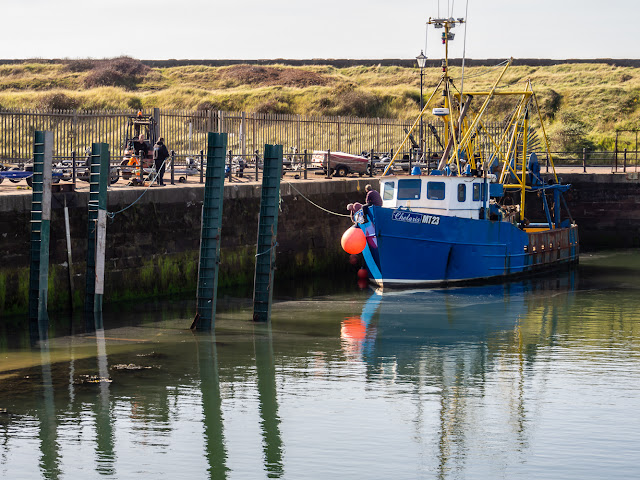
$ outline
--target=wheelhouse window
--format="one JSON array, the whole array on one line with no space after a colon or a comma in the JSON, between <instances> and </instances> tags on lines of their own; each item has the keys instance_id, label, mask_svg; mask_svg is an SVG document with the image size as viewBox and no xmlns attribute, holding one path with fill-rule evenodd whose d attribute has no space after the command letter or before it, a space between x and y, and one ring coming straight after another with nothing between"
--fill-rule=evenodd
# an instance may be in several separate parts
<instances>
[{"instance_id":1,"label":"wheelhouse window","mask_svg":"<svg viewBox=\"0 0 640 480\"><path fill-rule=\"evenodd\" d=\"M398 200L412 200L420 198L421 183L421 179L406 179L398 181Z\"/></svg>"},{"instance_id":2,"label":"wheelhouse window","mask_svg":"<svg viewBox=\"0 0 640 480\"><path fill-rule=\"evenodd\" d=\"M384 185L383 196L383 200L392 200L394 196L395 182L385 182Z\"/></svg>"},{"instance_id":3,"label":"wheelhouse window","mask_svg":"<svg viewBox=\"0 0 640 480\"><path fill-rule=\"evenodd\" d=\"M441 200L445 199L445 182L435 182L431 181L433 182L428 182L427 187L427 198L431 200Z\"/></svg>"},{"instance_id":4,"label":"wheelhouse window","mask_svg":"<svg viewBox=\"0 0 640 480\"><path fill-rule=\"evenodd\" d=\"M459 184L458 187L458 202L465 202L466 198L466 185L464 184Z\"/></svg>"},{"instance_id":5,"label":"wheelhouse window","mask_svg":"<svg viewBox=\"0 0 640 480\"><path fill-rule=\"evenodd\" d=\"M483 197L486 197L485 191L484 184L475 183L474 185L473 183L473 201L479 201L483 199Z\"/></svg>"}]
</instances>

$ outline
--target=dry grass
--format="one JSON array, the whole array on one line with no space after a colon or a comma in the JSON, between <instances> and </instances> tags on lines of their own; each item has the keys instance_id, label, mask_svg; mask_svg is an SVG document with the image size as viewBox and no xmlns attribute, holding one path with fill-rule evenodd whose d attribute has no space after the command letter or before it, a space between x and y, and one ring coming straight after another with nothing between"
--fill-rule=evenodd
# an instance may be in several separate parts
<instances>
[{"instance_id":1,"label":"dry grass","mask_svg":"<svg viewBox=\"0 0 640 480\"><path fill-rule=\"evenodd\" d=\"M0 108L19 108L137 109L142 108L217 109L231 111L377 117L413 118L419 111L419 74L417 69L379 66L339 68L328 66L307 67L238 65L226 67L191 66L149 69L136 60L124 57L119 59L68 61L64 64L41 64L33 62L17 65L0 65ZM523 87L528 79L532 81L555 144L558 148L572 144L571 139L602 148L610 147L615 137L615 128L640 128L640 69L599 64L565 64L545 67L512 66L503 79L508 87ZM467 67L464 89L485 90L491 87L500 69L485 67ZM424 72L425 98L441 76L439 67ZM504 114L508 107L497 102L495 108L497 115ZM452 77L460 77L460 68L451 68Z\"/></svg>"}]
</instances>

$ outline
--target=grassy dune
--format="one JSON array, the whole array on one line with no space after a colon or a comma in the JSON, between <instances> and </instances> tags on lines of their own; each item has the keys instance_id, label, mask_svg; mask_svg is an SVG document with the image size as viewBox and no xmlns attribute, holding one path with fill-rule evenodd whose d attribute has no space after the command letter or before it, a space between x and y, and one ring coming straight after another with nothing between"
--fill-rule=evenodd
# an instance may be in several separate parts
<instances>
[{"instance_id":1,"label":"grassy dune","mask_svg":"<svg viewBox=\"0 0 640 480\"><path fill-rule=\"evenodd\" d=\"M370 117L413 118L419 111L419 75L417 69L384 66L338 68L330 66L299 67L234 65L225 67L185 66L166 68L148 68L132 58L105 60L79 60L56 64L38 63L0 65L0 108L14 108L111 110L149 108L198 109L315 115L344 115ZM611 66L604 64L563 64L543 67L512 66L504 77L504 84L509 87L523 87L530 78L538 95L549 132L555 149L612 148L616 128L640 128L640 68ZM489 89L500 70L492 67L468 67L465 73L464 90ZM440 68L430 68L425 73L425 98L441 76ZM498 117L509 110L497 100L493 108ZM460 77L460 68L451 68L452 77ZM634 149L634 133L625 136Z\"/></svg>"}]
</instances>

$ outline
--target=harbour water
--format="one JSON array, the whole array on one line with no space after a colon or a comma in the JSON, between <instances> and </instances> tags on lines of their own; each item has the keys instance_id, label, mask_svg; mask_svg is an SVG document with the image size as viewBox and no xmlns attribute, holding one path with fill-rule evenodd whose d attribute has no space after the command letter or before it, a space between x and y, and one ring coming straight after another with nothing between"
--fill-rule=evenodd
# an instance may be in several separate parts
<instances>
[{"instance_id":1,"label":"harbour water","mask_svg":"<svg viewBox=\"0 0 640 480\"><path fill-rule=\"evenodd\" d=\"M48 332L29 331L13 322L0 324L0 478L22 479L129 478L327 479L332 478L393 479L535 478L574 479L635 478L640 453L640 254L627 251L583 255L577 269L522 282L472 287L379 293L349 285L280 287L269 326L252 324L250 299L222 296L215 334L194 334L188 328L194 313L195 300L169 300L108 310L98 319L52 317Z\"/></svg>"}]
</instances>

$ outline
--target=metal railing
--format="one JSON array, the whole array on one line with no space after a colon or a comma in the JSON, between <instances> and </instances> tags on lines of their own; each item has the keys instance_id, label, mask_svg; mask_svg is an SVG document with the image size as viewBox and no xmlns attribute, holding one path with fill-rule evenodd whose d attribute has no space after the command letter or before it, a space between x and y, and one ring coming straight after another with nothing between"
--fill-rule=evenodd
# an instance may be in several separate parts
<instances>
[{"instance_id":1,"label":"metal railing","mask_svg":"<svg viewBox=\"0 0 640 480\"><path fill-rule=\"evenodd\" d=\"M323 150L340 151L356 154L366 151L388 152L401 143L413 121L377 118L363 118L339 116L332 117L236 112L228 112L217 110L177 110L153 109L142 114L152 114L158 120L158 135L164 137L167 147L187 157L196 155L202 150L206 150L207 132L228 132L228 146L235 155L246 156L263 149L265 144L282 144L285 152ZM0 109L0 163L18 163L27 161L32 158L33 131L48 130L54 132L54 156L69 157L72 152L82 152L94 142L104 142L110 145L112 164L121 155L127 135L127 120L138 111L105 111ZM444 128L441 122L434 124L424 121L424 150L437 151L443 149Z\"/></svg>"},{"instance_id":2,"label":"metal railing","mask_svg":"<svg viewBox=\"0 0 640 480\"><path fill-rule=\"evenodd\" d=\"M377 118L331 117L233 112L214 110L174 110L152 109L153 114L158 120L159 135L165 138L168 148L174 151L173 170L175 178L188 180L203 162L202 151L206 150L207 132L228 132L228 142L231 179L238 167L233 165L233 159L242 159L247 166L242 171L259 177L259 159L265 144L280 144L284 146L285 167L297 163L299 170L301 162L294 160L306 151L309 155L315 150L352 153L371 152L392 152L402 141L411 121ZM80 161L84 150L96 141L110 144L111 163L115 166L120 164L127 133L127 120L138 111L18 110L0 110L0 164L20 164L30 162L33 154L33 132L37 130L51 130L54 134L54 157L60 159L76 157ZM639 160L638 150L610 152L599 151L553 152L554 161L557 166L583 166L585 172L588 166L611 166L613 172L637 167ZM444 139L443 123L433 124L424 120L424 152L442 152ZM502 123L486 123L485 129L501 129ZM411 156L412 151L406 150L400 158ZM539 157L544 166L546 153L540 153ZM305 175L312 167L307 165Z\"/></svg>"}]
</instances>

